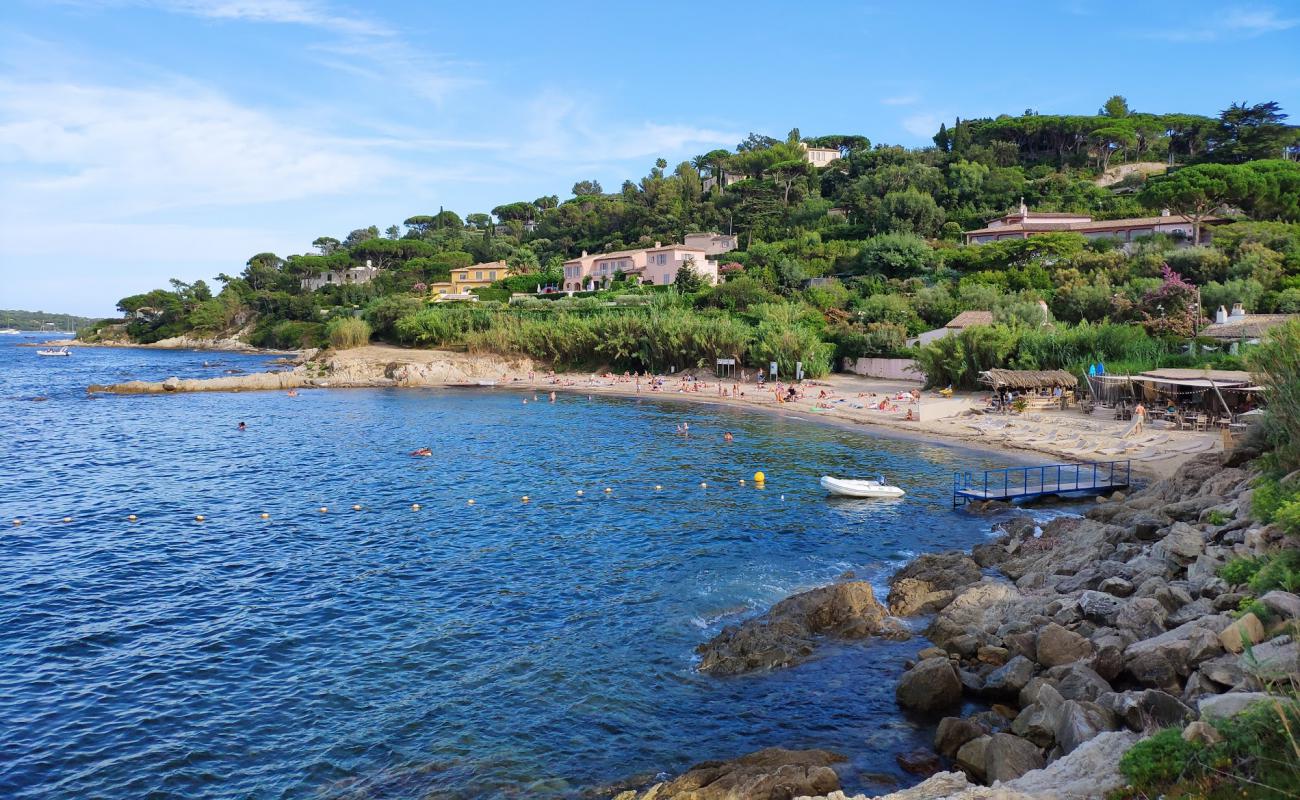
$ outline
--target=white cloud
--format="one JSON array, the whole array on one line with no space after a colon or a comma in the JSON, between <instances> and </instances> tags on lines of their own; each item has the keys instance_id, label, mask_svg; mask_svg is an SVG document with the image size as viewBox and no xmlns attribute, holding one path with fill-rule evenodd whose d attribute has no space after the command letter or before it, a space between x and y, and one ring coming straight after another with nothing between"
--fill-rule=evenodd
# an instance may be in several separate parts
<instances>
[{"instance_id":1,"label":"white cloud","mask_svg":"<svg viewBox=\"0 0 1300 800\"><path fill-rule=\"evenodd\" d=\"M906 94L882 98L880 102L884 105L895 106L914 105L920 101L920 97L916 94Z\"/></svg>"},{"instance_id":2,"label":"white cloud","mask_svg":"<svg viewBox=\"0 0 1300 800\"><path fill-rule=\"evenodd\" d=\"M296 126L194 86L130 89L81 85L0 82L0 164L8 164L4 191L14 209L98 208L117 217L174 208L254 204L345 192L391 175L397 169L390 159L373 148Z\"/></svg>"},{"instance_id":3,"label":"white cloud","mask_svg":"<svg viewBox=\"0 0 1300 800\"><path fill-rule=\"evenodd\" d=\"M907 132L920 139L928 140L937 132L941 123L950 118L947 113L925 112L905 117L901 122L902 126Z\"/></svg>"},{"instance_id":4,"label":"white cloud","mask_svg":"<svg viewBox=\"0 0 1300 800\"><path fill-rule=\"evenodd\" d=\"M1146 38L1161 39L1174 42L1206 42L1232 38L1250 38L1288 30L1300 25L1300 17L1282 17L1272 8L1251 8L1237 7L1227 9L1211 22L1203 25L1157 29L1146 34Z\"/></svg>"}]
</instances>

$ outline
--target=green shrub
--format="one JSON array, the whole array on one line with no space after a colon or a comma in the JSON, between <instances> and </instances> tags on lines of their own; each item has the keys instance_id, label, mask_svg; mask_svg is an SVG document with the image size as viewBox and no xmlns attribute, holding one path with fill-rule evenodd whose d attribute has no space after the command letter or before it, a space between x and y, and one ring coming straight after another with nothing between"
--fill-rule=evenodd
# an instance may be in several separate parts
<instances>
[{"instance_id":1,"label":"green shrub","mask_svg":"<svg viewBox=\"0 0 1300 800\"><path fill-rule=\"evenodd\" d=\"M1285 495L1277 480L1269 477L1260 477L1256 482L1252 494L1252 514L1258 520L1265 523L1269 523L1273 521L1274 516L1285 500Z\"/></svg>"},{"instance_id":2,"label":"green shrub","mask_svg":"<svg viewBox=\"0 0 1300 800\"><path fill-rule=\"evenodd\" d=\"M1188 776L1189 770L1195 770L1198 757L1205 751L1203 746L1184 741L1181 736L1181 730L1175 727L1164 729L1137 743L1122 756L1119 765L1121 773L1136 788L1141 791L1155 790L1164 785L1174 783Z\"/></svg>"},{"instance_id":3,"label":"green shrub","mask_svg":"<svg viewBox=\"0 0 1300 800\"><path fill-rule=\"evenodd\" d=\"M362 319L351 317L339 317L330 320L326 325L325 332L331 347L337 350L347 349L367 345L371 334L371 326Z\"/></svg>"},{"instance_id":4,"label":"green shrub","mask_svg":"<svg viewBox=\"0 0 1300 800\"><path fill-rule=\"evenodd\" d=\"M1262 622L1267 622L1272 614L1271 610L1256 598L1248 595L1242 598L1238 605L1235 615L1238 619L1248 614L1253 614Z\"/></svg>"},{"instance_id":5,"label":"green shrub","mask_svg":"<svg viewBox=\"0 0 1300 800\"><path fill-rule=\"evenodd\" d=\"M251 343L259 347L286 349L302 349L320 347L325 339L325 326L319 323L290 320L275 322L271 319L272 324L258 326L250 337Z\"/></svg>"},{"instance_id":6,"label":"green shrub","mask_svg":"<svg viewBox=\"0 0 1300 800\"><path fill-rule=\"evenodd\" d=\"M1218 576L1232 586L1239 586L1247 583L1260 571L1264 563L1262 559L1239 557L1228 562L1218 570Z\"/></svg>"},{"instance_id":7,"label":"green shrub","mask_svg":"<svg viewBox=\"0 0 1300 800\"><path fill-rule=\"evenodd\" d=\"M1221 526L1227 524L1231 519L1223 510L1215 509L1210 511L1206 518L1206 522L1213 526Z\"/></svg>"},{"instance_id":8,"label":"green shrub","mask_svg":"<svg viewBox=\"0 0 1300 800\"><path fill-rule=\"evenodd\" d=\"M1260 595L1274 589L1279 589L1290 592L1300 591L1300 550L1283 550L1266 558L1261 566L1247 582L1253 594Z\"/></svg>"},{"instance_id":9,"label":"green shrub","mask_svg":"<svg viewBox=\"0 0 1300 800\"><path fill-rule=\"evenodd\" d=\"M1300 536L1300 497L1295 497L1280 504L1273 515L1273 522L1279 525L1287 533L1293 536Z\"/></svg>"}]
</instances>

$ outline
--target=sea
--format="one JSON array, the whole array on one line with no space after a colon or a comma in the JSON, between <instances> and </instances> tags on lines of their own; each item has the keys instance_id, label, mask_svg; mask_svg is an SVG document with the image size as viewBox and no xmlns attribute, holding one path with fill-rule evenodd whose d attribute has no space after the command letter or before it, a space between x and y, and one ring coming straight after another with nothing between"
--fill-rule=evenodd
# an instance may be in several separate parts
<instances>
[{"instance_id":1,"label":"sea","mask_svg":"<svg viewBox=\"0 0 1300 800\"><path fill-rule=\"evenodd\" d=\"M1005 466L1006 456L748 411L656 400L487 389L355 389L130 396L88 395L85 387L134 379L208 377L277 368L270 355L75 347L70 358L39 358L26 335L0 337L0 436L4 477L0 504L0 797L23 800L58 798L588 798L768 746L829 749L849 756L842 773L847 790L881 791L918 782L898 768L894 755L928 744L934 721L907 717L894 703L895 680L924 641L827 642L808 663L775 672L722 679L697 672L696 646L790 594L852 575L872 582L883 600L888 574L916 553L973 546L990 535L991 519L952 509L952 472ZM822 474L884 476L909 492L902 501L830 500L817 485Z\"/></svg>"}]
</instances>

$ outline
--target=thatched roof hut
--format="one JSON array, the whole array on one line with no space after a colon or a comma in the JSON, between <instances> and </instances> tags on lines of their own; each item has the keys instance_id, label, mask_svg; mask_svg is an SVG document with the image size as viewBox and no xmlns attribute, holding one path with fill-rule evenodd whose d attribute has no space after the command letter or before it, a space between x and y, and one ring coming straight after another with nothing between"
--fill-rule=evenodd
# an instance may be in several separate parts
<instances>
[{"instance_id":1,"label":"thatched roof hut","mask_svg":"<svg viewBox=\"0 0 1300 800\"><path fill-rule=\"evenodd\" d=\"M996 391L1009 390L1032 390L1060 388L1076 388L1079 381L1074 374L1063 370L1018 370L992 369L980 373L980 382L987 384Z\"/></svg>"}]
</instances>

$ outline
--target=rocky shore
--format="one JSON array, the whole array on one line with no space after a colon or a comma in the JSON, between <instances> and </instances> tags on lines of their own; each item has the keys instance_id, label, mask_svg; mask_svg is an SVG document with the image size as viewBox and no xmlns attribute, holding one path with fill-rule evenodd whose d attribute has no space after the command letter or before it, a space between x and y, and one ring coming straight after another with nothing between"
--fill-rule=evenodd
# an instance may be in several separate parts
<instances>
[{"instance_id":1,"label":"rocky shore","mask_svg":"<svg viewBox=\"0 0 1300 800\"><path fill-rule=\"evenodd\" d=\"M885 607L860 582L843 583L792 596L758 618L727 629L700 647L701 671L730 674L789 666L810 657L821 638L892 635L903 629L896 618L922 616L928 641L899 677L895 695L900 708L935 722L933 751L898 754L900 766L928 779L910 789L882 796L891 800L937 800L941 798L1098 798L1123 785L1117 763L1128 748L1157 729L1178 726L1187 740L1215 735L1205 720L1234 716L1280 682L1300 676L1300 596L1275 590L1258 599L1270 612L1271 625L1236 610L1246 595L1219 576L1219 569L1234 557L1264 555L1283 546L1283 531L1251 521L1249 512L1254 472L1243 449L1234 456L1205 455L1127 498L1119 494L1088 509L1082 517L1060 517L1040 526L1026 513L1002 523L1000 537L971 551L923 555L894 575ZM727 798L844 800L829 760L812 769L802 751L764 751L764 758L702 764L680 778L619 795L620 800L720 800ZM988 709L968 716L949 715L973 699ZM756 763L766 764L780 780L762 781Z\"/></svg>"}]
</instances>

